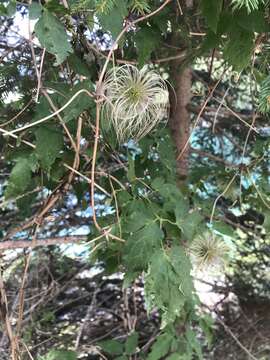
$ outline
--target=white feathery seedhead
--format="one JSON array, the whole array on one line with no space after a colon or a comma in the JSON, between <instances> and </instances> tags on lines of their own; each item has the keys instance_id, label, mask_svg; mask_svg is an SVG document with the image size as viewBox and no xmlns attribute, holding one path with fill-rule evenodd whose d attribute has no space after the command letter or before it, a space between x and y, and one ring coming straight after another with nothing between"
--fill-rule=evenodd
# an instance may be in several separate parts
<instances>
[{"instance_id":1,"label":"white feathery seedhead","mask_svg":"<svg viewBox=\"0 0 270 360\"><path fill-rule=\"evenodd\" d=\"M229 246L219 237L214 234L210 232L207 232L202 235L194 239L192 243L190 248L190 252L194 261L196 267L200 270L210 268L220 267L224 266L229 254L230 250Z\"/></svg>"},{"instance_id":2,"label":"white feathery seedhead","mask_svg":"<svg viewBox=\"0 0 270 360\"><path fill-rule=\"evenodd\" d=\"M105 100L103 109L106 120L110 122L114 128L119 142L124 142L129 139L137 141L148 133L163 119L167 118L169 101L168 90L165 82L159 74L145 65L141 70L132 65L124 65L119 67L115 67L108 71L105 77L103 87Z\"/></svg>"}]
</instances>

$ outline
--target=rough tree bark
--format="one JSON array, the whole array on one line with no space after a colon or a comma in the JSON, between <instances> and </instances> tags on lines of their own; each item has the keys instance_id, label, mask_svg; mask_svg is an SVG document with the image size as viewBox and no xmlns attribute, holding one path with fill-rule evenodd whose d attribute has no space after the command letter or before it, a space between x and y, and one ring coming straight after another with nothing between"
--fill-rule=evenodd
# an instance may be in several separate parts
<instances>
[{"instance_id":1,"label":"rough tree bark","mask_svg":"<svg viewBox=\"0 0 270 360\"><path fill-rule=\"evenodd\" d=\"M191 89L192 81L191 68L183 66L182 60L174 60L171 65L171 78L173 83L174 89L170 94L170 102L171 110L169 122L169 126L171 131L171 135L176 148L176 161L178 180L178 184L180 188L184 186L188 175L189 165L189 158L190 148L189 144L190 130L190 114L187 108L191 99ZM175 324L175 329L179 338L183 337L186 331L186 326L187 314L183 314L181 318L178 319ZM172 45L178 47L181 45L181 40L175 32L172 37ZM193 7L193 0L185 0L185 11Z\"/></svg>"},{"instance_id":2,"label":"rough tree bark","mask_svg":"<svg viewBox=\"0 0 270 360\"><path fill-rule=\"evenodd\" d=\"M181 155L177 160L177 172L179 179L180 183L186 180L188 174L189 154L189 145L185 145L188 143L190 134L190 115L187 106L189 104L191 97L191 70L188 68L181 70L181 63L175 62L172 66L172 76L174 80L176 85L175 92L172 92L171 97L171 112L169 124L171 131L172 138L176 147L176 159L181 153ZM182 152L185 146L187 147L183 153Z\"/></svg>"},{"instance_id":3,"label":"rough tree bark","mask_svg":"<svg viewBox=\"0 0 270 360\"><path fill-rule=\"evenodd\" d=\"M186 67L184 68L181 60L175 60L171 65L171 75L174 85L174 91L171 92L170 100L171 110L169 125L171 132L172 138L176 147L177 171L180 185L185 182L188 174L189 162L189 145L188 145L190 134L190 115L187 107L191 99L191 69ZM179 47L181 40L175 33L172 37L173 46ZM184 4L184 11L187 11L193 7L193 0L186 0Z\"/></svg>"}]
</instances>

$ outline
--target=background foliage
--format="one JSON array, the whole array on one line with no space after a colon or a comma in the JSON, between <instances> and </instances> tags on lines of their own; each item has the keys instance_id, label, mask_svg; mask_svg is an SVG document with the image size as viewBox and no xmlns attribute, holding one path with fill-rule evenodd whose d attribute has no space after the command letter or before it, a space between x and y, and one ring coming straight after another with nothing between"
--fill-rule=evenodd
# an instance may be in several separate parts
<instances>
[{"instance_id":1,"label":"background foliage","mask_svg":"<svg viewBox=\"0 0 270 360\"><path fill-rule=\"evenodd\" d=\"M210 339L213 326L208 314L210 310L202 305L194 287L194 279L201 276L188 250L199 235L213 233L230 247L230 260L226 267L226 289L235 293L241 303L269 301L269 228L270 224L269 179L269 101L270 91L269 64L269 7L267 1L247 0L160 1L156 0L78 0L62 1L50 0L45 2L7 1L0 3L0 106L1 158L0 183L1 209L0 230L2 249L26 247L28 241L32 246L81 241L87 245L87 265L101 264L106 275L124 272L124 289L134 286L139 276L143 273L145 298L148 313L158 310L160 317L160 329L148 347L133 322L126 327L126 338L104 340L95 344L101 353L113 359L204 359L205 339ZM171 116L137 143L131 140L123 144L118 143L114 131L100 112L103 74L112 67L127 63L156 69L167 80L171 95ZM19 252L26 270L19 274L22 282L15 323L10 326L10 313L14 312L3 287L2 298L3 329L7 334L11 359L27 358L27 340L24 346L18 339L25 334L22 315L27 307L22 295L31 263L43 258L42 252ZM62 352L33 349L38 359L76 359L73 346ZM188 143L179 148L174 138L182 136L184 114L178 109L188 92L191 100L182 109L188 108ZM178 156L182 150L189 159L188 171L182 176L183 161ZM28 34L24 36L16 24L26 24ZM1 281L10 281L8 266ZM175 129L174 115L180 119L180 127ZM183 79L188 70L190 86ZM58 246L49 250L57 255ZM62 272L65 266L63 257Z\"/></svg>"}]
</instances>

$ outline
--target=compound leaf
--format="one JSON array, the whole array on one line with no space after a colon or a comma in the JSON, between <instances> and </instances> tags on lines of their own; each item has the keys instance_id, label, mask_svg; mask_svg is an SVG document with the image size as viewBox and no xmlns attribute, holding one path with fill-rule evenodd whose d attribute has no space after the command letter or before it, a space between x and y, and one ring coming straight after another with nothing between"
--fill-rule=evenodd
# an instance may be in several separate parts
<instances>
[{"instance_id":1,"label":"compound leaf","mask_svg":"<svg viewBox=\"0 0 270 360\"><path fill-rule=\"evenodd\" d=\"M45 8L42 15L36 24L34 29L40 43L46 50L56 56L56 66L62 63L72 51L72 48L68 40L68 36L62 23L53 15L48 11Z\"/></svg>"},{"instance_id":2,"label":"compound leaf","mask_svg":"<svg viewBox=\"0 0 270 360\"><path fill-rule=\"evenodd\" d=\"M31 162L30 164L27 158L19 158L16 163L11 172L8 183L5 193L5 198L9 199L7 198L15 197L25 192L31 180Z\"/></svg>"},{"instance_id":3,"label":"compound leaf","mask_svg":"<svg viewBox=\"0 0 270 360\"><path fill-rule=\"evenodd\" d=\"M35 132L36 140L36 153L39 160L40 160L41 166L44 170L48 171L58 156L63 146L63 138L62 134L58 131L54 127L42 126Z\"/></svg>"},{"instance_id":4,"label":"compound leaf","mask_svg":"<svg viewBox=\"0 0 270 360\"><path fill-rule=\"evenodd\" d=\"M141 229L133 234L129 237L125 249L125 258L124 256L126 266L131 270L135 271L137 270L141 271L146 269L154 251L161 246L161 242L163 238L163 232L156 223L152 222L147 224Z\"/></svg>"}]
</instances>

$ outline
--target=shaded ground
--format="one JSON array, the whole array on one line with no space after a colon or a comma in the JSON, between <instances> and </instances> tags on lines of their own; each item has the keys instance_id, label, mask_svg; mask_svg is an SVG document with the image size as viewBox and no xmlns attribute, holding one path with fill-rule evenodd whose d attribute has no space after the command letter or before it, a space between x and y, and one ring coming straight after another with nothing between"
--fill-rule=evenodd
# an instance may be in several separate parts
<instances>
[{"instance_id":1,"label":"shaded ground","mask_svg":"<svg viewBox=\"0 0 270 360\"><path fill-rule=\"evenodd\" d=\"M99 341L112 338L124 341L130 332L135 329L139 334L139 347L146 352L154 341L159 332L160 319L157 313L147 314L143 296L143 285L142 280L136 281L134 287L123 290L122 285L122 274L104 276L102 270L80 260L63 257L52 251L41 251L32 257L24 294L25 298L24 315L22 325L22 348L27 348L34 359L54 348L76 349L80 355L79 359L105 359L98 345ZM213 346L209 351L205 351L205 360L219 360L231 359L246 360L251 359L236 341L238 341L259 360L270 360L270 304L254 302L239 306L237 302L231 301L218 305L218 316L221 320L216 322ZM17 325L19 297L19 290L22 283L23 271L22 262L23 258L21 254L6 265L6 286L13 327ZM9 359L8 350L9 346L7 336L2 332L0 340L0 360ZM22 359L29 359L26 349L22 355ZM130 359L140 359L135 355Z\"/></svg>"},{"instance_id":2,"label":"shaded ground","mask_svg":"<svg viewBox=\"0 0 270 360\"><path fill-rule=\"evenodd\" d=\"M222 313L227 325L231 331L236 337L248 350L256 359L263 360L270 360L270 302L259 302L253 301L236 307L234 303L229 303L224 306ZM242 360L251 359L240 347L232 336L228 336L228 332L224 331L224 327L221 327L216 333L216 338L213 359L224 359Z\"/></svg>"}]
</instances>

